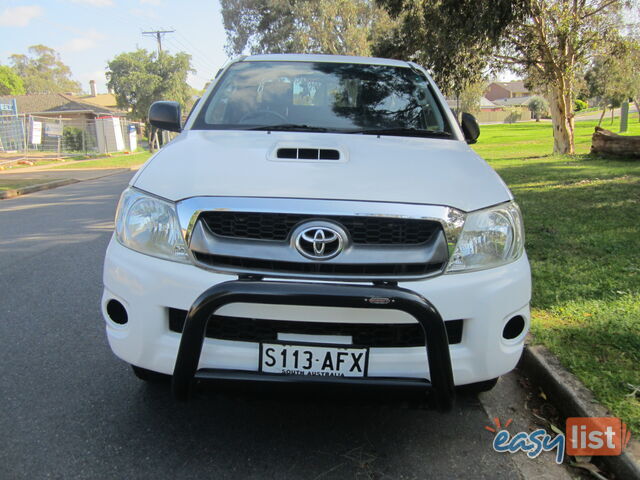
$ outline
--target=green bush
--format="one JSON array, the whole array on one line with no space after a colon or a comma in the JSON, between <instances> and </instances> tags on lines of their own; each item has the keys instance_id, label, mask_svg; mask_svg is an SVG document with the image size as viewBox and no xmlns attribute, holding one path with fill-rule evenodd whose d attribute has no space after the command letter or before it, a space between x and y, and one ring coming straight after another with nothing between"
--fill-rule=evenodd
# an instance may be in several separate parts
<instances>
[{"instance_id":1,"label":"green bush","mask_svg":"<svg viewBox=\"0 0 640 480\"><path fill-rule=\"evenodd\" d=\"M543 97L539 96L534 96L529 102L527 106L533 115L537 122L542 117L548 115L549 106L547 101Z\"/></svg>"},{"instance_id":2,"label":"green bush","mask_svg":"<svg viewBox=\"0 0 640 480\"><path fill-rule=\"evenodd\" d=\"M80 128L69 126L65 126L63 129L63 149L66 151L84 151L83 138L83 132Z\"/></svg>"},{"instance_id":3,"label":"green bush","mask_svg":"<svg viewBox=\"0 0 640 480\"><path fill-rule=\"evenodd\" d=\"M577 98L574 102L574 108L576 112L587 109L588 107L587 101L586 103L585 101L578 99Z\"/></svg>"}]
</instances>

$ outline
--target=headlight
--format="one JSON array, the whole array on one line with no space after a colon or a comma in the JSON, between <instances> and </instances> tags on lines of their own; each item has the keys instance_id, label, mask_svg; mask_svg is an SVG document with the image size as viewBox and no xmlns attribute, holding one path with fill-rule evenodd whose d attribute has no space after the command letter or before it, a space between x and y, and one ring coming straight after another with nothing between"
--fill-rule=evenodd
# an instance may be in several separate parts
<instances>
[{"instance_id":1,"label":"headlight","mask_svg":"<svg viewBox=\"0 0 640 480\"><path fill-rule=\"evenodd\" d=\"M524 232L520 210L515 202L510 202L498 206L468 214L463 229L445 272L455 272L486 269L499 266L514 261L522 255L524 248Z\"/></svg>"},{"instance_id":2,"label":"headlight","mask_svg":"<svg viewBox=\"0 0 640 480\"><path fill-rule=\"evenodd\" d=\"M121 196L116 216L116 237L121 244L141 253L169 260L181 262L188 262L187 249L182 235L173 203L144 193L129 187Z\"/></svg>"}]
</instances>

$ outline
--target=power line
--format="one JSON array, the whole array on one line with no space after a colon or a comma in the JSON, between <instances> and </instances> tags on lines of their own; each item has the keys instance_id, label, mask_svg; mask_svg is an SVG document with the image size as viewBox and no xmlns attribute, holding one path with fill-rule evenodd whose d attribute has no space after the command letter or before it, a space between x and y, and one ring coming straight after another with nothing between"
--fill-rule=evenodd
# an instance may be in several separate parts
<instances>
[{"instance_id":1,"label":"power line","mask_svg":"<svg viewBox=\"0 0 640 480\"><path fill-rule=\"evenodd\" d=\"M204 57L200 54L189 47L184 43L177 37L172 37L171 42L174 46L180 50L190 54L193 60L200 63L205 66L207 71L213 72L215 69L215 64L209 60Z\"/></svg>"},{"instance_id":2,"label":"power line","mask_svg":"<svg viewBox=\"0 0 640 480\"><path fill-rule=\"evenodd\" d=\"M158 53L161 54L162 52L162 36L168 33L173 33L176 31L174 30L153 30L155 31L150 31L142 32L142 35L151 35L155 36L158 44Z\"/></svg>"},{"instance_id":3,"label":"power line","mask_svg":"<svg viewBox=\"0 0 640 480\"><path fill-rule=\"evenodd\" d=\"M189 40L181 31L177 30L177 35L187 42L187 44L191 46L194 51L194 53L198 53L206 60L207 64L218 67L220 66L211 60L208 53L206 53L196 45ZM176 28L172 26L171 28Z\"/></svg>"},{"instance_id":4,"label":"power line","mask_svg":"<svg viewBox=\"0 0 640 480\"><path fill-rule=\"evenodd\" d=\"M198 70L205 73L209 76L213 76L215 71L215 67L211 63L207 61L202 59L201 56L194 55L195 52L190 52L188 48L181 42L177 41L177 38L174 37L168 42L169 48L173 47L178 51L182 51L190 54L192 63Z\"/></svg>"}]
</instances>

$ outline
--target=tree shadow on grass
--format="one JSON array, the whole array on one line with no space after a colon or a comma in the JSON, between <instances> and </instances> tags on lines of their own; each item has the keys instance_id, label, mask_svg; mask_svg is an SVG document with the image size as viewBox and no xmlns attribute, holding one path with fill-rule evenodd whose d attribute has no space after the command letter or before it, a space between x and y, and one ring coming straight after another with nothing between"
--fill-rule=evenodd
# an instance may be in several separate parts
<instances>
[{"instance_id":1,"label":"tree shadow on grass","mask_svg":"<svg viewBox=\"0 0 640 480\"><path fill-rule=\"evenodd\" d=\"M517 201L522 209L525 223L527 251L531 262L534 282L533 305L544 309L565 300L615 298L616 292L640 291L640 228L636 220L640 209L640 164L634 173L626 165L605 169L599 165L594 166L582 165L566 170L554 164L533 167L507 167L509 174L504 176L512 186Z\"/></svg>"}]
</instances>

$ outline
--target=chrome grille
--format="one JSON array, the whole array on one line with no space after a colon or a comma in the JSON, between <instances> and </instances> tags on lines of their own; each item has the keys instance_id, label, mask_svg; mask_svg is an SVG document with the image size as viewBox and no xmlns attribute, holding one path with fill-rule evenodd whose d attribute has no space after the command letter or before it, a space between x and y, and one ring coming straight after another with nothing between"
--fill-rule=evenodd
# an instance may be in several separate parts
<instances>
[{"instance_id":1,"label":"chrome grille","mask_svg":"<svg viewBox=\"0 0 640 480\"><path fill-rule=\"evenodd\" d=\"M201 218L212 232L217 235L232 238L274 241L286 241L290 233L295 226L305 221L312 220L326 220L335 222L342 225L348 232L354 244L371 245L415 245L427 242L440 227L440 222L414 219L375 217L337 216L324 216L297 214L257 212L229 212L217 211L203 213Z\"/></svg>"},{"instance_id":2,"label":"chrome grille","mask_svg":"<svg viewBox=\"0 0 640 480\"><path fill-rule=\"evenodd\" d=\"M279 278L350 281L402 281L422 279L442 273L449 259L449 246L455 244L465 218L464 212L444 206L334 200L240 197L193 197L177 202L178 217L194 263L200 267L223 273ZM329 258L314 258L301 252L297 240L309 228L333 228L343 232L343 247L339 253Z\"/></svg>"}]
</instances>

